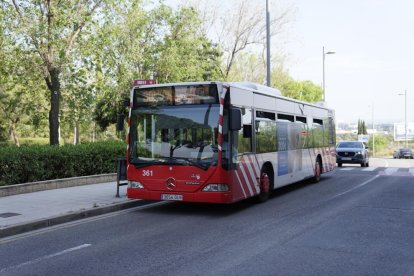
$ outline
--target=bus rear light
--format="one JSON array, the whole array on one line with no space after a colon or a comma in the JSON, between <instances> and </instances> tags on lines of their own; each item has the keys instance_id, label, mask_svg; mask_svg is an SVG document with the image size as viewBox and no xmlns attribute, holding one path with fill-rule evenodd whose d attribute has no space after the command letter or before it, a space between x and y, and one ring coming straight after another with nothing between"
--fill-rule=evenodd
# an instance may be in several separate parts
<instances>
[{"instance_id":1,"label":"bus rear light","mask_svg":"<svg viewBox=\"0 0 414 276\"><path fill-rule=\"evenodd\" d=\"M144 187L140 182L136 181L128 181L128 188L140 189L144 189Z\"/></svg>"},{"instance_id":2,"label":"bus rear light","mask_svg":"<svg viewBox=\"0 0 414 276\"><path fill-rule=\"evenodd\" d=\"M202 191L209 192L227 192L229 189L227 184L208 184L208 185L204 187Z\"/></svg>"}]
</instances>

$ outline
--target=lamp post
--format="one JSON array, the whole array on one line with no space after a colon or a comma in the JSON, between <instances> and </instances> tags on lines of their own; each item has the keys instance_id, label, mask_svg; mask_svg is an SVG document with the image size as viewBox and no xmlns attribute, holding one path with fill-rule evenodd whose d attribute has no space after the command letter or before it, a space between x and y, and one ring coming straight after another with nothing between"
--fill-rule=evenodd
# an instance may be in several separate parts
<instances>
[{"instance_id":1,"label":"lamp post","mask_svg":"<svg viewBox=\"0 0 414 276\"><path fill-rule=\"evenodd\" d=\"M271 76L270 61L270 18L269 5L268 0L266 0L266 41L267 59L267 86L270 87L271 85L271 81L270 74Z\"/></svg>"},{"instance_id":2,"label":"lamp post","mask_svg":"<svg viewBox=\"0 0 414 276\"><path fill-rule=\"evenodd\" d=\"M409 147L408 146L407 141L408 143L407 136L407 92L405 89L404 93L397 94L400 96L404 95L405 99L405 148Z\"/></svg>"},{"instance_id":3,"label":"lamp post","mask_svg":"<svg viewBox=\"0 0 414 276\"><path fill-rule=\"evenodd\" d=\"M325 55L331 54L335 54L336 53L331 51L325 52L325 49L323 45L323 99L324 103L326 101L325 88Z\"/></svg>"}]
</instances>

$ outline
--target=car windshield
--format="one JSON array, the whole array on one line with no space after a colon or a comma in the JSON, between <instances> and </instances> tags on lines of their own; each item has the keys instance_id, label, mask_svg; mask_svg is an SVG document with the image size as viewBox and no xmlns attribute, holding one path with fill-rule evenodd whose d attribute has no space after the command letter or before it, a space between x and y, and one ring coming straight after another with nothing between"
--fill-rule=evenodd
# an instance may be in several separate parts
<instances>
[{"instance_id":1,"label":"car windshield","mask_svg":"<svg viewBox=\"0 0 414 276\"><path fill-rule=\"evenodd\" d=\"M411 153L411 150L409 149L400 149L400 152L403 153Z\"/></svg>"},{"instance_id":2,"label":"car windshield","mask_svg":"<svg viewBox=\"0 0 414 276\"><path fill-rule=\"evenodd\" d=\"M175 107L159 107L137 108L133 110L131 116L130 139L130 162L137 166L144 166L156 164L193 165L205 169L217 163L218 151L217 143L218 129L219 105L215 104L205 105Z\"/></svg>"},{"instance_id":3,"label":"car windshield","mask_svg":"<svg viewBox=\"0 0 414 276\"><path fill-rule=\"evenodd\" d=\"M363 148L363 144L359 142L342 142L337 145L337 148Z\"/></svg>"}]
</instances>

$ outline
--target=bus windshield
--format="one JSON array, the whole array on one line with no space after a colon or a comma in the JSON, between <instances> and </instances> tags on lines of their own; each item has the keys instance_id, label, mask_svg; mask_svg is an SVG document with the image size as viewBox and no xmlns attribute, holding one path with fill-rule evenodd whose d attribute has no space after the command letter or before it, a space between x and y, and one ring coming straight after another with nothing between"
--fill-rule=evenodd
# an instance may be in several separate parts
<instances>
[{"instance_id":1,"label":"bus windshield","mask_svg":"<svg viewBox=\"0 0 414 276\"><path fill-rule=\"evenodd\" d=\"M219 104L210 104L208 105L147 107L136 108L132 110L130 132L130 163L138 167L153 165L192 165L204 169L217 164L218 150L217 142L218 130Z\"/></svg>"}]
</instances>

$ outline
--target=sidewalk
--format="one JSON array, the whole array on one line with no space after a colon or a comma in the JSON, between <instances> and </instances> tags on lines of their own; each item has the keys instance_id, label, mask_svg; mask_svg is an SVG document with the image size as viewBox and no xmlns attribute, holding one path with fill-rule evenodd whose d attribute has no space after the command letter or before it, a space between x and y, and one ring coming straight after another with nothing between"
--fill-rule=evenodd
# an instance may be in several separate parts
<instances>
[{"instance_id":1,"label":"sidewalk","mask_svg":"<svg viewBox=\"0 0 414 276\"><path fill-rule=\"evenodd\" d=\"M142 200L129 200L126 196L126 186L120 186L120 198L115 197L116 193L116 182L106 182L108 183L91 184L87 185L64 188L0 197L0 238L38 229L83 218L89 217L133 207L145 204L146 202Z\"/></svg>"}]
</instances>

